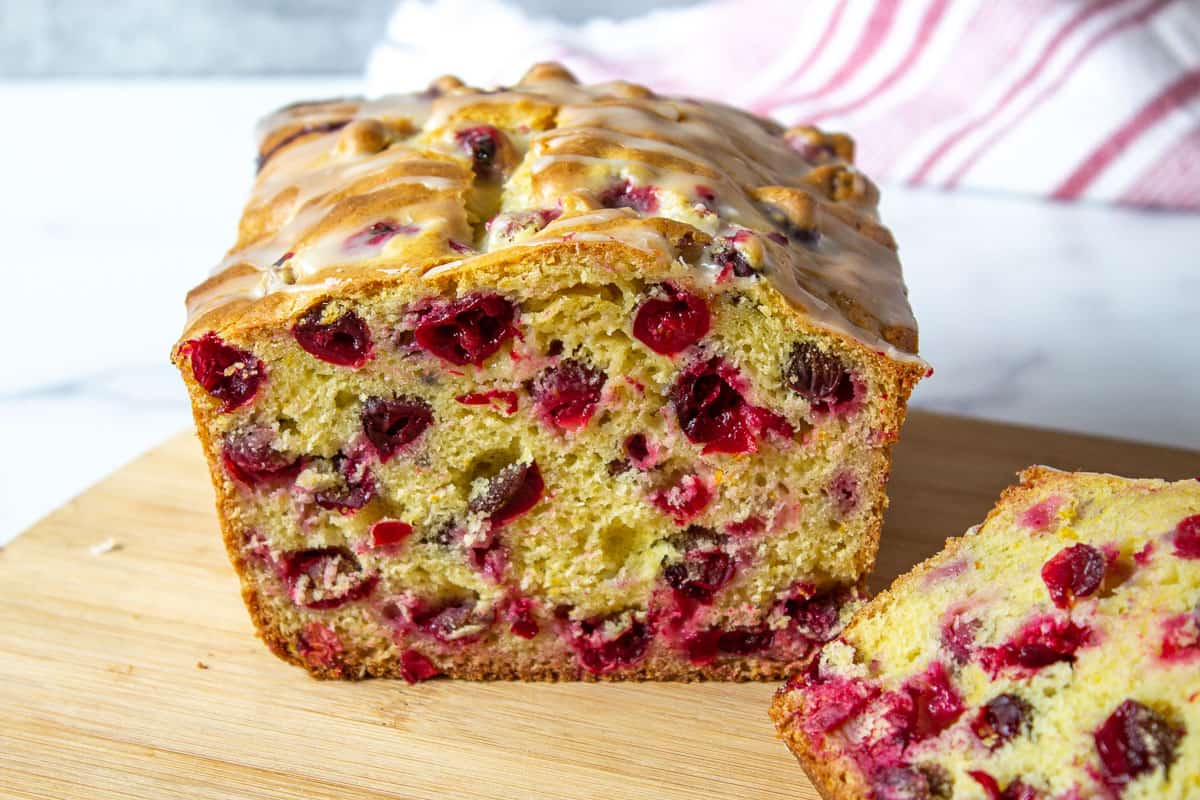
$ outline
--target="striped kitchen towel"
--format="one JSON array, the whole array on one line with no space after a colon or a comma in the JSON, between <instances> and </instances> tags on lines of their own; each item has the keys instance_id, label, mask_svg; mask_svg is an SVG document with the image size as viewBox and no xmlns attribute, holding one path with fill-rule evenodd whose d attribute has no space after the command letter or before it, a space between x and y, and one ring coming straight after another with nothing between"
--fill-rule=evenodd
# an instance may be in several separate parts
<instances>
[{"instance_id":1,"label":"striped kitchen towel","mask_svg":"<svg viewBox=\"0 0 1200 800\"><path fill-rule=\"evenodd\" d=\"M490 85L513 81L534 60L560 60L586 82L625 77L663 92L711 98L752 109L790 125L810 122L852 132L858 142L858 163L875 178L943 188L973 188L1028 193L1064 200L1093 200L1200 211L1200 0L719 0L655 10L628 20L594 19L578 26L531 16L500 0L409 0L399 5L369 63L368 86L373 93L408 90L437 74L452 73L473 84Z\"/></svg>"}]
</instances>

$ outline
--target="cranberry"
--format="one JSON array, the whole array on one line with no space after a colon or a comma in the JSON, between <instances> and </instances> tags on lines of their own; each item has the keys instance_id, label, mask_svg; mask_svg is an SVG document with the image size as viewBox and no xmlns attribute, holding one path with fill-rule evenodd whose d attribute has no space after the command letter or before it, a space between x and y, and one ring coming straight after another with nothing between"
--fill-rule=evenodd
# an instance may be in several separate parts
<instances>
[{"instance_id":1,"label":"cranberry","mask_svg":"<svg viewBox=\"0 0 1200 800\"><path fill-rule=\"evenodd\" d=\"M1011 640L997 647L984 648L980 652L982 666L994 676L1002 669L1013 667L1035 670L1060 662L1074 663L1076 650L1090 642L1091 630L1072 622L1047 616L1035 619L1026 624Z\"/></svg>"},{"instance_id":2,"label":"cranberry","mask_svg":"<svg viewBox=\"0 0 1200 800\"><path fill-rule=\"evenodd\" d=\"M700 478L694 475L687 475L682 477L676 485L654 491L649 498L652 504L673 518L677 524L683 524L701 513L708 505L712 498L712 492L706 483Z\"/></svg>"},{"instance_id":3,"label":"cranberry","mask_svg":"<svg viewBox=\"0 0 1200 800\"><path fill-rule=\"evenodd\" d=\"M475 600L469 599L415 610L412 615L412 621L422 632L435 638L441 643L468 643L478 639L495 620L494 612L485 614L478 611Z\"/></svg>"},{"instance_id":4,"label":"cranberry","mask_svg":"<svg viewBox=\"0 0 1200 800\"><path fill-rule=\"evenodd\" d=\"M712 249L712 258L715 265L721 268L720 276L724 277L730 273L739 278L751 277L757 274L744 255L730 240Z\"/></svg>"},{"instance_id":5,"label":"cranberry","mask_svg":"<svg viewBox=\"0 0 1200 800\"><path fill-rule=\"evenodd\" d=\"M502 344L515 333L514 321L516 310L511 302L497 295L473 294L449 303L438 304L422 315L414 331L415 340L420 347L445 361L459 366L469 364L479 366L489 357L499 350Z\"/></svg>"},{"instance_id":6,"label":"cranberry","mask_svg":"<svg viewBox=\"0 0 1200 800\"><path fill-rule=\"evenodd\" d=\"M517 463L506 466L490 479L485 491L470 500L468 506L469 511L486 516L493 526L500 527L525 513L535 506L540 499L544 489L544 482L538 465L533 461L526 463Z\"/></svg>"},{"instance_id":7,"label":"cranberry","mask_svg":"<svg viewBox=\"0 0 1200 800\"><path fill-rule=\"evenodd\" d=\"M854 382L849 372L835 355L823 351L813 343L805 341L794 345L784 370L783 382L788 388L808 401L816 412L823 413L845 407L855 398Z\"/></svg>"},{"instance_id":8,"label":"cranberry","mask_svg":"<svg viewBox=\"0 0 1200 800\"><path fill-rule=\"evenodd\" d=\"M807 594L802 590L794 590L791 597L784 602L784 613L794 621L797 631L806 638L819 643L830 641L840 630L840 608L844 600L842 593L835 589L812 595Z\"/></svg>"},{"instance_id":9,"label":"cranberry","mask_svg":"<svg viewBox=\"0 0 1200 800\"><path fill-rule=\"evenodd\" d=\"M478 547L472 547L467 550L467 557L472 567L496 585L502 583L509 558L509 552L500 541L496 540L484 546Z\"/></svg>"},{"instance_id":10,"label":"cranberry","mask_svg":"<svg viewBox=\"0 0 1200 800\"><path fill-rule=\"evenodd\" d=\"M1102 552L1097 548L1087 544L1080 543L1063 549L1043 565L1041 575L1053 602L1058 608L1069 608L1077 598L1092 594L1099 588L1107 568L1107 560Z\"/></svg>"},{"instance_id":11,"label":"cranberry","mask_svg":"<svg viewBox=\"0 0 1200 800\"><path fill-rule=\"evenodd\" d=\"M669 565L664 569L664 578L671 587L685 596L705 605L712 604L714 594L731 580L735 571L733 560L729 555L719 550L695 551L686 553L683 560Z\"/></svg>"},{"instance_id":12,"label":"cranberry","mask_svg":"<svg viewBox=\"0 0 1200 800\"><path fill-rule=\"evenodd\" d=\"M546 209L535 209L504 214L499 214L486 222L485 227L488 232L501 239L513 239L519 234L525 232L534 233L541 230L560 216L562 212L560 208L550 208Z\"/></svg>"},{"instance_id":13,"label":"cranberry","mask_svg":"<svg viewBox=\"0 0 1200 800\"><path fill-rule=\"evenodd\" d=\"M838 474L826 489L826 494L833 503L840 515L845 516L853 512L858 505L859 499L859 485L857 477L851 472L846 471Z\"/></svg>"},{"instance_id":14,"label":"cranberry","mask_svg":"<svg viewBox=\"0 0 1200 800\"><path fill-rule=\"evenodd\" d=\"M719 628L695 631L687 634L682 638L681 643L690 663L697 666L702 666L713 662L719 653L718 645L722 632Z\"/></svg>"},{"instance_id":15,"label":"cranberry","mask_svg":"<svg viewBox=\"0 0 1200 800\"><path fill-rule=\"evenodd\" d=\"M456 402L465 405L493 405L493 401L499 401L505 414L510 416L516 413L519 407L519 398L517 392L510 390L493 389L484 392L463 394L455 397Z\"/></svg>"},{"instance_id":16,"label":"cranberry","mask_svg":"<svg viewBox=\"0 0 1200 800\"><path fill-rule=\"evenodd\" d=\"M1159 713L1135 700L1130 699L1123 701L1094 733L1094 741L1103 769L1106 782L1115 787L1121 787L1143 774L1153 771L1159 767L1168 768L1178 757L1177 748L1184 732L1174 726Z\"/></svg>"},{"instance_id":17,"label":"cranberry","mask_svg":"<svg viewBox=\"0 0 1200 800\"><path fill-rule=\"evenodd\" d=\"M333 459L333 465L341 477L341 485L333 488L325 488L314 493L314 500L319 506L328 510L335 510L344 514L352 514L367 504L375 496L376 486L367 461L360 453L351 457L340 454Z\"/></svg>"},{"instance_id":18,"label":"cranberry","mask_svg":"<svg viewBox=\"0 0 1200 800\"><path fill-rule=\"evenodd\" d=\"M328 626L317 622L309 622L297 636L297 650L306 663L313 666L329 667L334 663L336 656L344 650L339 638L335 631Z\"/></svg>"},{"instance_id":19,"label":"cranberry","mask_svg":"<svg viewBox=\"0 0 1200 800\"><path fill-rule=\"evenodd\" d=\"M637 308L633 323L633 333L636 338L656 353L671 356L683 351L700 341L710 329L711 315L704 299L670 284L663 284L658 287L663 294L644 300Z\"/></svg>"},{"instance_id":20,"label":"cranberry","mask_svg":"<svg viewBox=\"0 0 1200 800\"><path fill-rule=\"evenodd\" d=\"M978 714L971 724L973 732L985 745L994 750L1007 742L1028 725L1028 717L1032 710L1028 703L1016 695L1005 693L993 698L980 708Z\"/></svg>"},{"instance_id":21,"label":"cranberry","mask_svg":"<svg viewBox=\"0 0 1200 800\"><path fill-rule=\"evenodd\" d=\"M510 629L513 635L529 640L533 639L539 634L539 627L533 612L533 601L528 598L518 598L507 605L506 613L511 625Z\"/></svg>"},{"instance_id":22,"label":"cranberry","mask_svg":"<svg viewBox=\"0 0 1200 800\"><path fill-rule=\"evenodd\" d=\"M762 517L755 515L751 515L742 520L729 523L725 528L725 531L732 536L749 536L761 532L766 529L766 524Z\"/></svg>"},{"instance_id":23,"label":"cranberry","mask_svg":"<svg viewBox=\"0 0 1200 800\"><path fill-rule=\"evenodd\" d=\"M413 684L426 680L437 675L439 671L429 658L414 650L409 649L402 652L400 656L401 674L406 683Z\"/></svg>"},{"instance_id":24,"label":"cranberry","mask_svg":"<svg viewBox=\"0 0 1200 800\"><path fill-rule=\"evenodd\" d=\"M717 647L720 652L743 656L751 655L765 651L771 647L774 637L773 631L765 627L743 627L722 632L717 641Z\"/></svg>"},{"instance_id":25,"label":"cranberry","mask_svg":"<svg viewBox=\"0 0 1200 800\"><path fill-rule=\"evenodd\" d=\"M985 771L981 770L968 770L967 774L971 777L983 788L987 795L989 800L1001 800L1001 792L999 784L993 776Z\"/></svg>"},{"instance_id":26,"label":"cranberry","mask_svg":"<svg viewBox=\"0 0 1200 800\"><path fill-rule=\"evenodd\" d=\"M598 618L577 624L574 640L580 663L587 670L595 674L603 674L619 668L634 666L643 659L653 637L653 629L647 624L636 619L624 631L612 638L604 639L606 618Z\"/></svg>"},{"instance_id":27,"label":"cranberry","mask_svg":"<svg viewBox=\"0 0 1200 800\"><path fill-rule=\"evenodd\" d=\"M932 794L929 780L925 773L916 768L904 766L884 767L874 774L872 781L873 800L931 800Z\"/></svg>"},{"instance_id":28,"label":"cranberry","mask_svg":"<svg viewBox=\"0 0 1200 800\"><path fill-rule=\"evenodd\" d=\"M913 713L911 734L918 740L936 736L956 721L964 711L963 700L951 683L942 662L933 662L925 672L906 683L903 689L912 699Z\"/></svg>"},{"instance_id":29,"label":"cranberry","mask_svg":"<svg viewBox=\"0 0 1200 800\"><path fill-rule=\"evenodd\" d=\"M227 412L245 405L252 401L266 376L263 362L249 352L226 344L215 333L209 332L199 339L186 341L180 349L180 355L189 357L194 378L207 393L222 402L222 411Z\"/></svg>"},{"instance_id":30,"label":"cranberry","mask_svg":"<svg viewBox=\"0 0 1200 800\"><path fill-rule=\"evenodd\" d=\"M826 680L814 682L805 687L805 713L803 724L810 732L825 733L838 727L852 717L860 713L879 693L879 687L857 678L834 677Z\"/></svg>"},{"instance_id":31,"label":"cranberry","mask_svg":"<svg viewBox=\"0 0 1200 800\"><path fill-rule=\"evenodd\" d=\"M473 168L479 178L493 179L499 177L500 165L495 161L504 135L494 127L489 125L481 125L457 131L454 137L459 146L472 158Z\"/></svg>"},{"instance_id":32,"label":"cranberry","mask_svg":"<svg viewBox=\"0 0 1200 800\"><path fill-rule=\"evenodd\" d=\"M364 435L374 447L382 462L386 463L407 446L416 440L433 423L433 412L431 407L424 399L408 396L401 396L393 399L371 397L364 402L361 417Z\"/></svg>"},{"instance_id":33,"label":"cranberry","mask_svg":"<svg viewBox=\"0 0 1200 800\"><path fill-rule=\"evenodd\" d=\"M653 466L647 438L644 433L635 433L626 438L623 445L626 454L632 463L640 469L645 469Z\"/></svg>"},{"instance_id":34,"label":"cranberry","mask_svg":"<svg viewBox=\"0 0 1200 800\"><path fill-rule=\"evenodd\" d=\"M974 645L976 634L981 624L978 620L966 617L959 613L955 613L942 626L940 638L941 645L951 656L956 663L964 664L969 662Z\"/></svg>"},{"instance_id":35,"label":"cranberry","mask_svg":"<svg viewBox=\"0 0 1200 800\"><path fill-rule=\"evenodd\" d=\"M395 236L400 234L409 235L417 233L419 229L415 226L400 224L393 220L382 220L371 224L348 237L343 244L343 250L352 251L380 247Z\"/></svg>"},{"instance_id":36,"label":"cranberry","mask_svg":"<svg viewBox=\"0 0 1200 800\"><path fill-rule=\"evenodd\" d=\"M403 543L413 532L413 526L400 520L380 520L371 525L370 532L373 548L395 547Z\"/></svg>"},{"instance_id":37,"label":"cranberry","mask_svg":"<svg viewBox=\"0 0 1200 800\"><path fill-rule=\"evenodd\" d=\"M697 362L681 374L670 392L670 400L684 434L692 442L704 445L703 453L749 453L757 451L757 438L769 429L787 437L793 434L792 428L782 417L769 411L752 406L728 380L737 374L717 358Z\"/></svg>"},{"instance_id":38,"label":"cranberry","mask_svg":"<svg viewBox=\"0 0 1200 800\"><path fill-rule=\"evenodd\" d=\"M448 239L447 242L448 247L455 252L461 254L468 254L476 252L474 248L466 244L453 239Z\"/></svg>"},{"instance_id":39,"label":"cranberry","mask_svg":"<svg viewBox=\"0 0 1200 800\"><path fill-rule=\"evenodd\" d=\"M1024 526L1039 532L1048 530L1064 500L1060 496L1054 495L1026 509L1019 517L1019 522Z\"/></svg>"},{"instance_id":40,"label":"cranberry","mask_svg":"<svg viewBox=\"0 0 1200 800\"><path fill-rule=\"evenodd\" d=\"M352 310L347 310L335 319L326 322L325 313L328 304L323 302L310 309L292 328L293 335L300 347L312 355L326 362L355 369L360 368L370 360L375 352L370 331L365 322Z\"/></svg>"},{"instance_id":41,"label":"cranberry","mask_svg":"<svg viewBox=\"0 0 1200 800\"><path fill-rule=\"evenodd\" d=\"M1161 648L1161 658L1171 661L1188 661L1200 657L1200 606L1194 611L1169 617L1164 622L1164 635Z\"/></svg>"},{"instance_id":42,"label":"cranberry","mask_svg":"<svg viewBox=\"0 0 1200 800\"><path fill-rule=\"evenodd\" d=\"M312 609L330 609L367 597L375 587L377 576L365 574L357 559L347 549L336 547L327 547L283 553L280 562L282 575L292 601L298 605Z\"/></svg>"},{"instance_id":43,"label":"cranberry","mask_svg":"<svg viewBox=\"0 0 1200 800\"><path fill-rule=\"evenodd\" d=\"M1182 520L1177 524L1174 534L1174 551L1177 556L1190 559L1200 558L1200 515L1193 515Z\"/></svg>"},{"instance_id":44,"label":"cranberry","mask_svg":"<svg viewBox=\"0 0 1200 800\"><path fill-rule=\"evenodd\" d=\"M252 487L265 483L284 482L293 480L303 467L303 458L292 458L272 446L274 436L268 428L253 427L226 437L222 450L222 460L230 475L245 485Z\"/></svg>"},{"instance_id":45,"label":"cranberry","mask_svg":"<svg viewBox=\"0 0 1200 800\"><path fill-rule=\"evenodd\" d=\"M546 369L532 382L531 393L541 418L551 425L562 430L579 430L586 426L598 405L607 376L603 371L577 360L568 359Z\"/></svg>"},{"instance_id":46,"label":"cranberry","mask_svg":"<svg viewBox=\"0 0 1200 800\"><path fill-rule=\"evenodd\" d=\"M652 186L635 186L627 179L610 186L601 193L599 197L600 204L606 208L614 208L627 207L644 214L651 214L657 211L659 203L657 189Z\"/></svg>"},{"instance_id":47,"label":"cranberry","mask_svg":"<svg viewBox=\"0 0 1200 800\"><path fill-rule=\"evenodd\" d=\"M789 241L811 246L816 243L819 237L819 232L814 228L805 228L796 224L779 208L773 204L763 203L758 206L764 215L778 231L775 235L780 244L786 245Z\"/></svg>"}]
</instances>

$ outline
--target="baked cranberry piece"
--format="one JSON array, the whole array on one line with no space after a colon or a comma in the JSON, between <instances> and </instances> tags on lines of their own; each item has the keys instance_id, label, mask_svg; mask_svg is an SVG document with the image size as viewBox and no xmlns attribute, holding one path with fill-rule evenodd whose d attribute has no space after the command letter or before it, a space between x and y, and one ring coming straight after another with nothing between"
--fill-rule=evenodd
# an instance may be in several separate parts
<instances>
[{"instance_id":1,"label":"baked cranberry piece","mask_svg":"<svg viewBox=\"0 0 1200 800\"><path fill-rule=\"evenodd\" d=\"M352 456L340 454L334 457L333 466L342 479L340 485L322 489L314 493L314 500L321 508L338 511L343 514L353 514L367 504L375 495L376 485L369 468L369 463L361 452Z\"/></svg>"},{"instance_id":2,"label":"baked cranberry piece","mask_svg":"<svg viewBox=\"0 0 1200 800\"><path fill-rule=\"evenodd\" d=\"M902 688L911 698L913 713L909 732L917 741L935 736L957 721L964 711L964 704L961 696L951 683L945 668L941 662L933 662L924 673L911 679Z\"/></svg>"},{"instance_id":3,"label":"baked cranberry piece","mask_svg":"<svg viewBox=\"0 0 1200 800\"><path fill-rule=\"evenodd\" d=\"M500 527L510 522L533 508L541 498L544 490L544 483L538 464L532 462L510 464L502 469L489 481L485 490L471 499L467 505L470 512L485 515L494 527Z\"/></svg>"},{"instance_id":4,"label":"baked cranberry piece","mask_svg":"<svg viewBox=\"0 0 1200 800\"><path fill-rule=\"evenodd\" d=\"M471 157L474 171L479 178L494 179L500 176L500 166L496 159L503 139L503 134L492 125L480 125L456 131L455 139L459 146Z\"/></svg>"},{"instance_id":5,"label":"baked cranberry piece","mask_svg":"<svg viewBox=\"0 0 1200 800\"><path fill-rule=\"evenodd\" d=\"M514 321L516 310L511 302L497 295L472 294L449 303L437 304L423 313L414 331L415 341L421 348L450 363L461 366L468 364L479 366L488 358L499 350L503 343L515 333Z\"/></svg>"},{"instance_id":6,"label":"baked cranberry piece","mask_svg":"<svg viewBox=\"0 0 1200 800\"><path fill-rule=\"evenodd\" d=\"M980 665L994 676L1002 669L1016 667L1035 670L1060 662L1074 662L1076 651L1090 641L1092 631L1069 620L1046 616L1031 620L1009 641L997 647L984 648L980 650Z\"/></svg>"},{"instance_id":7,"label":"baked cranberry piece","mask_svg":"<svg viewBox=\"0 0 1200 800\"><path fill-rule=\"evenodd\" d=\"M653 351L662 355L672 356L685 350L700 341L710 328L711 316L704 299L668 283L658 286L661 296L655 296L643 301L636 310L633 325L634 336Z\"/></svg>"},{"instance_id":8,"label":"baked cranberry piece","mask_svg":"<svg viewBox=\"0 0 1200 800\"><path fill-rule=\"evenodd\" d=\"M371 525L370 532L373 548L380 548L396 547L406 541L413 531L413 526L401 520L380 520Z\"/></svg>"},{"instance_id":9,"label":"baked cranberry piece","mask_svg":"<svg viewBox=\"0 0 1200 800\"><path fill-rule=\"evenodd\" d=\"M970 770L966 773L975 780L987 793L989 800L1038 800L1042 794L1035 788L1018 779L1014 780L1002 791L997 780L991 774L981 770Z\"/></svg>"},{"instance_id":10,"label":"baked cranberry piece","mask_svg":"<svg viewBox=\"0 0 1200 800\"><path fill-rule=\"evenodd\" d=\"M717 642L717 648L720 652L742 656L746 656L766 651L771 647L774 637L773 631L763 625L758 627L743 627L721 632Z\"/></svg>"},{"instance_id":11,"label":"baked cranberry piece","mask_svg":"<svg viewBox=\"0 0 1200 800\"><path fill-rule=\"evenodd\" d=\"M686 552L682 561L670 564L664 570L664 579L676 591L704 605L712 604L714 594L731 580L735 571L733 560L729 555L719 550Z\"/></svg>"},{"instance_id":12,"label":"baked cranberry piece","mask_svg":"<svg viewBox=\"0 0 1200 800\"><path fill-rule=\"evenodd\" d=\"M510 630L514 635L524 639L530 640L536 637L539 632L539 627L534 614L534 602L529 598L519 598L510 602L506 609L506 615L510 623Z\"/></svg>"},{"instance_id":13,"label":"baked cranberry piece","mask_svg":"<svg viewBox=\"0 0 1200 800\"><path fill-rule=\"evenodd\" d=\"M634 666L643 659L653 637L653 629L645 622L634 619L627 628L616 636L605 638L608 618L595 618L575 624L573 643L581 665L588 671L595 674L603 674L621 668Z\"/></svg>"},{"instance_id":14,"label":"baked cranberry piece","mask_svg":"<svg viewBox=\"0 0 1200 800\"><path fill-rule=\"evenodd\" d=\"M214 332L209 332L199 339L186 341L180 348L180 354L189 358L194 378L208 394L222 402L221 411L228 412L252 402L266 376L265 368L262 361L249 352L226 344Z\"/></svg>"},{"instance_id":15,"label":"baked cranberry piece","mask_svg":"<svg viewBox=\"0 0 1200 800\"><path fill-rule=\"evenodd\" d=\"M1029 724L1029 716L1032 710L1028 703L1017 695L1006 693L994 697L981 707L970 727L983 744L994 751L1010 740Z\"/></svg>"},{"instance_id":16,"label":"baked cranberry piece","mask_svg":"<svg viewBox=\"0 0 1200 800\"><path fill-rule=\"evenodd\" d=\"M331 609L367 597L375 587L377 576L366 574L357 560L347 549L338 547L326 547L284 553L279 561L283 580L287 587L289 595L295 604L312 609Z\"/></svg>"},{"instance_id":17,"label":"baked cranberry piece","mask_svg":"<svg viewBox=\"0 0 1200 800\"><path fill-rule=\"evenodd\" d=\"M294 458L272 446L275 437L269 428L252 427L226 437L222 449L222 460L227 470L232 477L247 486L254 487L262 484L290 482L303 468L303 459L299 457Z\"/></svg>"},{"instance_id":18,"label":"baked cranberry piece","mask_svg":"<svg viewBox=\"0 0 1200 800\"><path fill-rule=\"evenodd\" d=\"M1111 786L1119 789L1141 775L1161 767L1168 768L1178 757L1178 746L1184 731L1176 727L1156 711L1135 700L1129 699L1121 703L1117 708L1094 733L1094 740L1103 770L1105 781Z\"/></svg>"},{"instance_id":19,"label":"baked cranberry piece","mask_svg":"<svg viewBox=\"0 0 1200 800\"><path fill-rule=\"evenodd\" d=\"M861 679L834 676L826 679L812 678L805 685L805 714L801 724L811 733L825 733L838 727L852 717L860 713L880 692L879 687Z\"/></svg>"},{"instance_id":20,"label":"baked cranberry piece","mask_svg":"<svg viewBox=\"0 0 1200 800\"><path fill-rule=\"evenodd\" d=\"M851 513L857 508L859 501L859 483L857 478L852 472L844 471L837 475L827 488L825 492L841 516L845 516Z\"/></svg>"},{"instance_id":21,"label":"baked cranberry piece","mask_svg":"<svg viewBox=\"0 0 1200 800\"><path fill-rule=\"evenodd\" d=\"M627 207L644 214L651 214L657 211L659 204L657 188L650 186L635 186L628 180L623 180L610 186L601 193L599 197L600 204L606 208L616 208Z\"/></svg>"},{"instance_id":22,"label":"baked cranberry piece","mask_svg":"<svg viewBox=\"0 0 1200 800\"><path fill-rule=\"evenodd\" d=\"M390 219L375 222L349 236L343 244L343 249L351 251L376 248L380 247L395 236L400 234L409 235L417 233L419 229L414 226L402 224Z\"/></svg>"},{"instance_id":23,"label":"baked cranberry piece","mask_svg":"<svg viewBox=\"0 0 1200 800\"><path fill-rule=\"evenodd\" d=\"M431 407L424 399L408 396L402 396L391 399L371 397L364 402L361 417L364 434L379 455L381 462L386 463L418 438L433 423L433 412Z\"/></svg>"},{"instance_id":24,"label":"baked cranberry piece","mask_svg":"<svg viewBox=\"0 0 1200 800\"><path fill-rule=\"evenodd\" d=\"M1182 520L1177 524L1174 534L1174 553L1178 556L1190 559L1200 558L1200 515L1193 515Z\"/></svg>"},{"instance_id":25,"label":"baked cranberry piece","mask_svg":"<svg viewBox=\"0 0 1200 800\"><path fill-rule=\"evenodd\" d=\"M317 622L309 622L298 635L296 641L297 649L302 659L310 666L328 667L333 665L337 655L341 653L343 649L340 639L334 630L328 626Z\"/></svg>"},{"instance_id":26,"label":"baked cranberry piece","mask_svg":"<svg viewBox=\"0 0 1200 800\"><path fill-rule=\"evenodd\" d=\"M1063 502L1063 498L1057 495L1053 495L1026 509L1019 517L1019 522L1024 526L1039 532L1047 530L1056 517L1057 513Z\"/></svg>"},{"instance_id":27,"label":"baked cranberry piece","mask_svg":"<svg viewBox=\"0 0 1200 800\"><path fill-rule=\"evenodd\" d=\"M532 383L531 393L540 417L550 425L561 430L579 430L586 426L598 405L607 376L603 371L577 360L567 359L543 371Z\"/></svg>"},{"instance_id":28,"label":"baked cranberry piece","mask_svg":"<svg viewBox=\"0 0 1200 800\"><path fill-rule=\"evenodd\" d=\"M493 389L482 392L459 395L455 397L457 403L474 406L481 405L494 406L497 401L503 405L501 407L505 414L510 416L516 413L519 407L519 398L516 391L510 390Z\"/></svg>"},{"instance_id":29,"label":"baked cranberry piece","mask_svg":"<svg viewBox=\"0 0 1200 800\"><path fill-rule=\"evenodd\" d=\"M727 240L713 248L712 254L713 263L720 268L719 279L726 277L731 274L739 278L748 278L757 274L744 255L735 245L733 241Z\"/></svg>"},{"instance_id":30,"label":"baked cranberry piece","mask_svg":"<svg viewBox=\"0 0 1200 800\"><path fill-rule=\"evenodd\" d=\"M951 656L956 663L964 664L969 661L973 650L976 634L981 625L979 620L967 617L961 613L955 613L943 624L940 635L940 642L942 646Z\"/></svg>"},{"instance_id":31,"label":"baked cranberry piece","mask_svg":"<svg viewBox=\"0 0 1200 800\"><path fill-rule=\"evenodd\" d=\"M1169 617L1164 622L1164 635L1161 648L1161 658L1170 661L1184 661L1200 658L1200 607L1197 607L1194 611Z\"/></svg>"},{"instance_id":32,"label":"baked cranberry piece","mask_svg":"<svg viewBox=\"0 0 1200 800\"><path fill-rule=\"evenodd\" d=\"M649 498L653 505L672 517L677 524L683 524L700 514L708 505L712 498L712 493L708 485L696 475L684 475L675 485L652 492Z\"/></svg>"},{"instance_id":33,"label":"baked cranberry piece","mask_svg":"<svg viewBox=\"0 0 1200 800\"><path fill-rule=\"evenodd\" d=\"M345 310L338 316L332 319L327 316L328 302L322 302L312 308L293 326L292 333L300 347L317 358L332 364L358 369L368 362L375 353L370 331L365 322L352 310Z\"/></svg>"},{"instance_id":34,"label":"baked cranberry piece","mask_svg":"<svg viewBox=\"0 0 1200 800\"><path fill-rule=\"evenodd\" d=\"M905 766L884 767L875 773L872 779L873 800L929 800L933 797L929 779L925 773L917 768Z\"/></svg>"},{"instance_id":35,"label":"baked cranberry piece","mask_svg":"<svg viewBox=\"0 0 1200 800\"><path fill-rule=\"evenodd\" d=\"M1108 564L1105 554L1097 548L1087 544L1079 543L1063 549L1044 564L1041 571L1042 578L1055 605L1060 608L1070 608L1077 598L1093 594L1101 586Z\"/></svg>"},{"instance_id":36,"label":"baked cranberry piece","mask_svg":"<svg viewBox=\"0 0 1200 800\"><path fill-rule=\"evenodd\" d=\"M792 595L783 604L783 612L794 621L796 630L807 639L819 643L829 642L840 630L840 609L846 599L844 591L834 589L813 595L810 587L802 585L792 590Z\"/></svg>"},{"instance_id":37,"label":"baked cranberry piece","mask_svg":"<svg viewBox=\"0 0 1200 800\"><path fill-rule=\"evenodd\" d=\"M727 453L734 454L757 452L757 438L769 430L789 438L795 431L779 414L750 405L730 381L736 379L736 372L715 357L707 361L696 362L681 374L671 390L669 398L683 432L690 441L704 445L704 453Z\"/></svg>"},{"instance_id":38,"label":"baked cranberry piece","mask_svg":"<svg viewBox=\"0 0 1200 800\"><path fill-rule=\"evenodd\" d=\"M443 643L454 643L463 644L475 641L492 625L495 619L495 611L479 612L475 599L464 599L416 609L412 612L412 620L419 630Z\"/></svg>"},{"instance_id":39,"label":"baked cranberry piece","mask_svg":"<svg viewBox=\"0 0 1200 800\"><path fill-rule=\"evenodd\" d=\"M784 369L783 382L788 388L808 401L815 412L823 413L842 409L850 404L855 398L854 382L848 370L835 355L823 351L814 343L803 341L795 343Z\"/></svg>"},{"instance_id":40,"label":"baked cranberry piece","mask_svg":"<svg viewBox=\"0 0 1200 800\"><path fill-rule=\"evenodd\" d=\"M623 444L623 448L631 463L639 469L646 469L653 466L647 437L642 433L635 433L626 438Z\"/></svg>"},{"instance_id":41,"label":"baked cranberry piece","mask_svg":"<svg viewBox=\"0 0 1200 800\"><path fill-rule=\"evenodd\" d=\"M401 674L406 683L413 684L426 680L435 676L440 672L430 659L415 650L409 649L402 652L400 658Z\"/></svg>"}]
</instances>

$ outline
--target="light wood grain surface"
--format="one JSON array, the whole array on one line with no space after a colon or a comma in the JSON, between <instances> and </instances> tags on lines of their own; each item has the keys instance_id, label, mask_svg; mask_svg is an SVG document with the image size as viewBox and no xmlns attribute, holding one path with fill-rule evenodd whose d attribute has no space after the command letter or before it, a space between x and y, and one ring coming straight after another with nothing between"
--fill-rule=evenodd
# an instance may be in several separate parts
<instances>
[{"instance_id":1,"label":"light wood grain surface","mask_svg":"<svg viewBox=\"0 0 1200 800\"><path fill-rule=\"evenodd\" d=\"M817 798L773 732L765 711L774 685L427 683L411 687L398 682L321 683L278 661L255 639L218 537L209 484L197 443L184 433L137 460L46 518L0 554L0 798L296 798L354 800L373 798L567 798L717 800L740 798ZM939 548L943 539L979 521L1016 470L1031 463L1169 478L1200 476L1200 454L913 412L895 457L889 512L875 587ZM96 556L89 549L110 537L119 548Z\"/></svg>"}]
</instances>

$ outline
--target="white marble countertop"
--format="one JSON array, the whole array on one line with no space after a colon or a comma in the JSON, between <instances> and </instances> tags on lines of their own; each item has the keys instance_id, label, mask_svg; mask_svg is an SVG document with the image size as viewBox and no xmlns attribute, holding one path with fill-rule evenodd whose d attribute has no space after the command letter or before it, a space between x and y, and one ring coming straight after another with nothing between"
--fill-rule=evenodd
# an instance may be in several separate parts
<instances>
[{"instance_id":1,"label":"white marble countertop","mask_svg":"<svg viewBox=\"0 0 1200 800\"><path fill-rule=\"evenodd\" d=\"M0 465L0 544L125 461L190 424L185 394L166 357L183 321L183 297L228 247L252 172L251 126L262 111L295 99L355 92L358 85L318 79L240 82L0 83L0 106L7 110L0 132L0 208L8 292L0 326L0 434L8 449ZM1095 207L1065 206L1002 196L954 195L884 186L884 216L900 241L911 298L921 325L922 352L937 370L913 395L917 407L1200 449L1200 217Z\"/></svg>"}]
</instances>

